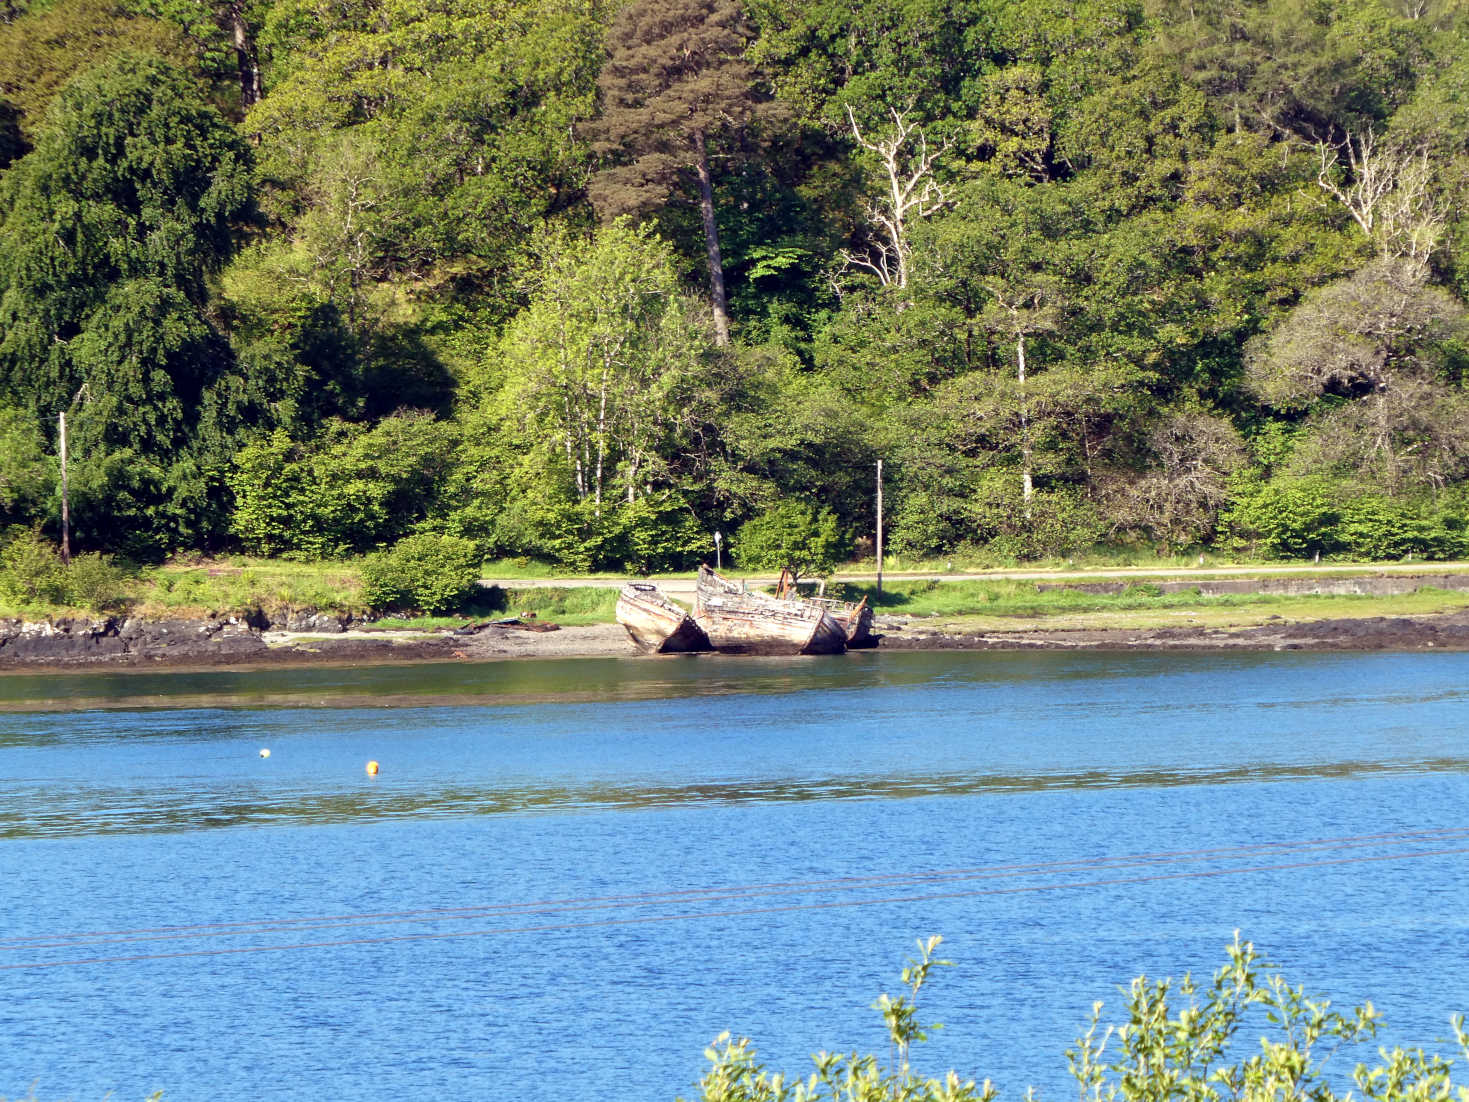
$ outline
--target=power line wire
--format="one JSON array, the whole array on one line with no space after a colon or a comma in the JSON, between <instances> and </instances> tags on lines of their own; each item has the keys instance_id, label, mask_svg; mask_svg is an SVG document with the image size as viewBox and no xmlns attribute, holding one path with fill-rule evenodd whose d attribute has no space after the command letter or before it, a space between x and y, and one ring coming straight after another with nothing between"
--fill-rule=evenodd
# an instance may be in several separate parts
<instances>
[{"instance_id":1,"label":"power line wire","mask_svg":"<svg viewBox=\"0 0 1469 1102\"><path fill-rule=\"evenodd\" d=\"M604 896L565 898L514 903L226 922L67 934L48 934L0 939L0 953L39 948L59 948L82 943L99 944L281 932L290 930L485 917L531 912L570 911L642 906L674 902L708 902L756 896L818 891L856 890L867 887L942 880L987 879L1094 868L1120 868L1212 858L1249 857L1326 848L1346 849L1413 840L1442 842L1469 837L1469 828L1437 828L1410 832L1396 832L1126 855L874 875L696 888Z\"/></svg>"},{"instance_id":2,"label":"power line wire","mask_svg":"<svg viewBox=\"0 0 1469 1102\"><path fill-rule=\"evenodd\" d=\"M171 959L319 949L590 929L702 919L744 917L807 911L826 910L1112 886L1268 872L1296 871L1305 869L1469 854L1469 847L1453 848L1351 856L1275 864L1154 873L1147 875L1036 884L852 900L832 900L761 907L632 916L570 922L452 931L426 932L299 943L177 950L168 952L41 961L0 965L0 970L14 970L125 963Z\"/></svg>"}]
</instances>

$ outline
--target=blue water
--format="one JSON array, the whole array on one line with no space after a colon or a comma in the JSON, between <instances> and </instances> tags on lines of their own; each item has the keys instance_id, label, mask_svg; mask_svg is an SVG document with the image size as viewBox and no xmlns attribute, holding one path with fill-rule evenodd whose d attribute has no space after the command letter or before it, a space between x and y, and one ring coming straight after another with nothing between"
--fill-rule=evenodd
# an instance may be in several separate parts
<instances>
[{"instance_id":1,"label":"blue water","mask_svg":"<svg viewBox=\"0 0 1469 1102\"><path fill-rule=\"evenodd\" d=\"M1442 1048L1451 1012L1469 1010L1469 655L875 654L829 659L568 660L382 669L0 678L0 1097L131 1102L161 1088L167 1100L482 1098L669 1099L692 1095L708 1042L724 1029L752 1037L769 1065L803 1075L816 1049L888 1051L874 998L889 990L918 937L941 933L950 960L923 995L921 1017L947 1025L916 1053L920 1069L993 1079L1012 1100L1033 1084L1047 1101L1073 1097L1063 1054L1101 998L1114 1020L1130 977L1211 973L1237 928L1294 981L1344 1007L1370 998L1389 1022L1381 1041Z\"/></svg>"}]
</instances>

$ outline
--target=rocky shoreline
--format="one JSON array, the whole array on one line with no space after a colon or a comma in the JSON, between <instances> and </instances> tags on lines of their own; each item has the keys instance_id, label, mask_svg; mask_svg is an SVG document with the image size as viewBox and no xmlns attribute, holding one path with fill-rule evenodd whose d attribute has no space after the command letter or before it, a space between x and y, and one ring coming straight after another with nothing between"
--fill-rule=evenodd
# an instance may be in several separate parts
<instances>
[{"instance_id":1,"label":"rocky shoreline","mask_svg":"<svg viewBox=\"0 0 1469 1102\"><path fill-rule=\"evenodd\" d=\"M31 622L0 619L0 671L93 668L178 668L255 667L320 663L353 664L545 656L637 653L616 624L569 629L517 620L478 624L443 632L371 630L345 619L311 611L272 622L263 615L154 620L132 617L107 617Z\"/></svg>"},{"instance_id":2,"label":"rocky shoreline","mask_svg":"<svg viewBox=\"0 0 1469 1102\"><path fill-rule=\"evenodd\" d=\"M85 668L244 668L312 664L350 665L426 661L480 661L519 657L632 657L638 653L619 626L608 624L564 628L516 620L470 625L450 632L374 631L309 609L273 624L262 616L156 620L125 617L28 622L0 619L0 671L43 671ZM1382 651L1391 650L1469 650L1468 610L1432 616L1340 618L1297 622L1272 620L1260 625L1225 629L1191 625L1145 629L1024 629L966 634L931 629L923 618L879 617L880 650L1134 650L1185 651L1250 650Z\"/></svg>"}]
</instances>

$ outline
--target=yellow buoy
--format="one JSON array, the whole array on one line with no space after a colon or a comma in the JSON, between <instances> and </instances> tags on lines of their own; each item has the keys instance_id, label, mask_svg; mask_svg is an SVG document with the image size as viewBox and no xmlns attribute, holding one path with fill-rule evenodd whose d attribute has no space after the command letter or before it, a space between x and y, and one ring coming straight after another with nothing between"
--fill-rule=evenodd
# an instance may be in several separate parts
<instances>
[{"instance_id":1,"label":"yellow buoy","mask_svg":"<svg viewBox=\"0 0 1469 1102\"><path fill-rule=\"evenodd\" d=\"M370 760L366 766L366 773L370 776L376 776L379 771L379 763L375 760Z\"/></svg>"},{"instance_id":2,"label":"yellow buoy","mask_svg":"<svg viewBox=\"0 0 1469 1102\"><path fill-rule=\"evenodd\" d=\"M262 759L270 757L271 753L270 748L261 748L259 751L259 755Z\"/></svg>"}]
</instances>

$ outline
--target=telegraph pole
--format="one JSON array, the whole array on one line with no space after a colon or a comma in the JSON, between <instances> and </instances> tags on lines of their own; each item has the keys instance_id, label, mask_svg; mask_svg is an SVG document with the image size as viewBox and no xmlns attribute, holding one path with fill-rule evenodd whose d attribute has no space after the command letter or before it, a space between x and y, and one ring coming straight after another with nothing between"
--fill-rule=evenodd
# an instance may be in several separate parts
<instances>
[{"instance_id":1,"label":"telegraph pole","mask_svg":"<svg viewBox=\"0 0 1469 1102\"><path fill-rule=\"evenodd\" d=\"M69 528L69 496L66 415L64 411L59 413L59 443L61 475L61 557L63 564L70 565Z\"/></svg>"},{"instance_id":2,"label":"telegraph pole","mask_svg":"<svg viewBox=\"0 0 1469 1102\"><path fill-rule=\"evenodd\" d=\"M882 475L883 460L878 459L876 463L876 542L877 578L876 593L879 598L882 593L883 551L883 498Z\"/></svg>"}]
</instances>

